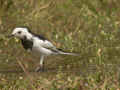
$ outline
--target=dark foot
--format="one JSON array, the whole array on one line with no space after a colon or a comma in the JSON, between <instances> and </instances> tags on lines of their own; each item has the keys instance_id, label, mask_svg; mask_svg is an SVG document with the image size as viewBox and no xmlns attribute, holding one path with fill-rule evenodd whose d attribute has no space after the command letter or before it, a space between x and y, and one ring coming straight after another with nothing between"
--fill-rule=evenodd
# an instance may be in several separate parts
<instances>
[{"instance_id":1,"label":"dark foot","mask_svg":"<svg viewBox=\"0 0 120 90\"><path fill-rule=\"evenodd\" d=\"M44 72L45 71L43 66L38 66L35 70L35 72Z\"/></svg>"}]
</instances>

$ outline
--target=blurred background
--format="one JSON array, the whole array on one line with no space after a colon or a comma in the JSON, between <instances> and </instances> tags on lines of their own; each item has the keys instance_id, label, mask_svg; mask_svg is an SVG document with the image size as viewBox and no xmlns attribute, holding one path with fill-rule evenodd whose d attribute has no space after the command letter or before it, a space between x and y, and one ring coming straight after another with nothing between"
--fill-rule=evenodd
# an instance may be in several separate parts
<instances>
[{"instance_id":1,"label":"blurred background","mask_svg":"<svg viewBox=\"0 0 120 90\"><path fill-rule=\"evenodd\" d=\"M34 70L39 63L39 58L36 58L32 55L24 50L19 40L15 38L11 39L7 37L12 31L15 27L20 26L28 26L32 32L38 33L44 35L57 47L69 52L75 52L80 54L80 57L68 56L54 56L46 58L45 64L47 71L41 74L36 74L35 82L37 82L36 85L32 84L32 88L41 90L41 86L43 89L50 90L66 89L70 88L69 90L100 90L120 90L120 85L119 81L120 79L119 75L120 67L120 1L118 0L58 0L0 0L0 75L2 83L0 84L0 88L5 89L12 88L9 90L13 90L21 89L25 90L29 88L28 84L24 84L30 81L25 79L28 76L23 73L18 72L23 70L22 69L17 61L21 61L25 67L28 71ZM33 73L30 73L32 77L34 77ZM63 82L59 86L59 81ZM22 80L18 78L22 76ZM46 81L48 83L42 83Z\"/></svg>"}]
</instances>

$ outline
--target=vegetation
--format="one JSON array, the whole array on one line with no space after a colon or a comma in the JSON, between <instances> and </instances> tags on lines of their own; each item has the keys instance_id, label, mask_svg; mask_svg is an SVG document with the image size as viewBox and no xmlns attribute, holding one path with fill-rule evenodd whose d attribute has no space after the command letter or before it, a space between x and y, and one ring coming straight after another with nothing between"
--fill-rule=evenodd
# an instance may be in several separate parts
<instances>
[{"instance_id":1,"label":"vegetation","mask_svg":"<svg viewBox=\"0 0 120 90\"><path fill-rule=\"evenodd\" d=\"M120 0L60 0L1 0L0 3L0 89L3 90L120 90L120 57L120 4ZM31 53L25 51L22 47L19 40L15 38L11 39L7 37L12 31L16 26L29 26L33 32L42 34L46 37L50 39L56 46L65 50L69 52L75 52L80 53L80 57L70 56L54 56L46 58L45 64L46 66L46 71L38 73L32 72L39 63L39 59L34 57Z\"/></svg>"}]
</instances>

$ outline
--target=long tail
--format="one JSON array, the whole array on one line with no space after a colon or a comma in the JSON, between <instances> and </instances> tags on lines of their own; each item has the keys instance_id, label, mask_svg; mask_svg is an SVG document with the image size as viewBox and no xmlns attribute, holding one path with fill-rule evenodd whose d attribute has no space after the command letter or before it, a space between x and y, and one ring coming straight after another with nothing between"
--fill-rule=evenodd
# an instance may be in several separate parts
<instances>
[{"instance_id":1,"label":"long tail","mask_svg":"<svg viewBox=\"0 0 120 90\"><path fill-rule=\"evenodd\" d=\"M60 54L68 55L79 56L79 54L77 53L72 53L64 52L60 52Z\"/></svg>"},{"instance_id":2,"label":"long tail","mask_svg":"<svg viewBox=\"0 0 120 90\"><path fill-rule=\"evenodd\" d=\"M81 54L75 53L64 52L63 50L59 49L58 48L59 52L58 50L59 54L68 55L79 56Z\"/></svg>"}]
</instances>

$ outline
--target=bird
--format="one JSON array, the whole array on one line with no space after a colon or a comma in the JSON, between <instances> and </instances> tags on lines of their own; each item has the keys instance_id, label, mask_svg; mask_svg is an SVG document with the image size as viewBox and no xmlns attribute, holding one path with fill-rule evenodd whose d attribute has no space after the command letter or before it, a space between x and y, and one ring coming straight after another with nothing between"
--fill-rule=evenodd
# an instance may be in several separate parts
<instances>
[{"instance_id":1,"label":"bird","mask_svg":"<svg viewBox=\"0 0 120 90\"><path fill-rule=\"evenodd\" d=\"M61 49L58 48L54 45L47 39L43 36L39 34L33 33L29 27L25 26L21 26L19 27L15 27L12 32L9 36L10 37L16 37L20 39L22 45L25 50L30 51L35 54L40 56L40 60L39 67L38 67L34 70L37 72L43 72L45 70L44 67L44 58L51 55L70 55L79 56L79 55L78 53L74 53L66 52Z\"/></svg>"}]
</instances>

